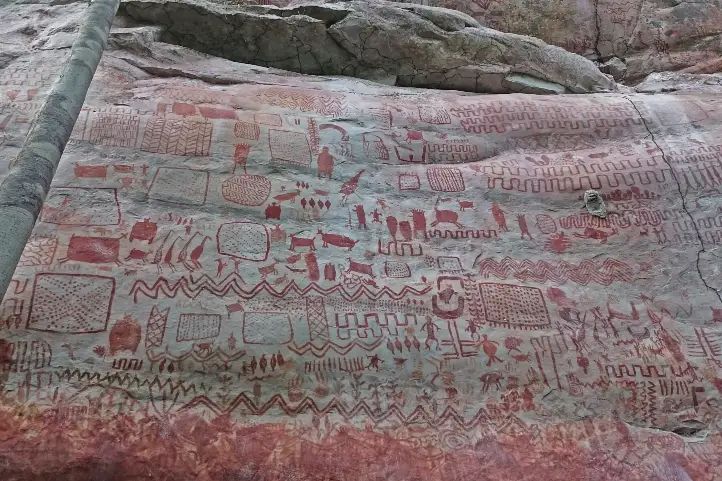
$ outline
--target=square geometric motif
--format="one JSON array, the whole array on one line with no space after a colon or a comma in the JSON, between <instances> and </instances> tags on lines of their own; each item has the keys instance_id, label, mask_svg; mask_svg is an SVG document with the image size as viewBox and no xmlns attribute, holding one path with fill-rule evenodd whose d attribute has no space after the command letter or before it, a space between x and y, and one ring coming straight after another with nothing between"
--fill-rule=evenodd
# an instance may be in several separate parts
<instances>
[{"instance_id":1,"label":"square geometric motif","mask_svg":"<svg viewBox=\"0 0 722 481\"><path fill-rule=\"evenodd\" d=\"M465 190L465 186L463 176L459 168L436 167L432 167L427 170L427 178L432 190L442 192L461 192Z\"/></svg>"},{"instance_id":2,"label":"square geometric motif","mask_svg":"<svg viewBox=\"0 0 722 481\"><path fill-rule=\"evenodd\" d=\"M51 189L41 212L41 221L48 223L63 225L103 226L110 225L116 225L120 223L121 217L116 188L85 188L63 187Z\"/></svg>"},{"instance_id":3,"label":"square geometric motif","mask_svg":"<svg viewBox=\"0 0 722 481\"><path fill-rule=\"evenodd\" d=\"M48 265L52 264L57 248L57 239L53 237L47 238L35 237L37 238L31 238L26 244L19 262L18 266L22 267Z\"/></svg>"},{"instance_id":4,"label":"square geometric motif","mask_svg":"<svg viewBox=\"0 0 722 481\"><path fill-rule=\"evenodd\" d=\"M419 106L419 116L422 121L427 123L440 125L445 124L450 124L451 120L449 115L447 111L442 107L434 106Z\"/></svg>"},{"instance_id":5,"label":"square geometric motif","mask_svg":"<svg viewBox=\"0 0 722 481\"><path fill-rule=\"evenodd\" d=\"M180 314L180 317L177 332L176 341L180 341L199 340L216 337L220 333L221 321L221 315L215 314L194 313Z\"/></svg>"},{"instance_id":6,"label":"square geometric motif","mask_svg":"<svg viewBox=\"0 0 722 481\"><path fill-rule=\"evenodd\" d=\"M277 127L282 127L282 119L280 115L275 113L254 113L254 121L259 124Z\"/></svg>"},{"instance_id":7,"label":"square geometric motif","mask_svg":"<svg viewBox=\"0 0 722 481\"><path fill-rule=\"evenodd\" d=\"M459 272L463 271L463 267L459 258L457 257L443 256L439 256L437 259L438 266L441 271Z\"/></svg>"},{"instance_id":8,"label":"square geometric motif","mask_svg":"<svg viewBox=\"0 0 722 481\"><path fill-rule=\"evenodd\" d=\"M543 295L539 288L507 284L489 283L480 283L480 290L485 319L490 324L510 328L525 329L540 329L550 327L551 323Z\"/></svg>"},{"instance_id":9,"label":"square geometric motif","mask_svg":"<svg viewBox=\"0 0 722 481\"><path fill-rule=\"evenodd\" d=\"M115 280L109 277L90 275L41 273L36 275L27 324L27 328L40 331L80 334L102 332L107 329L115 288Z\"/></svg>"},{"instance_id":10,"label":"square geometric motif","mask_svg":"<svg viewBox=\"0 0 722 481\"><path fill-rule=\"evenodd\" d=\"M411 272L410 267L406 263L398 261L386 261L384 265L385 271L386 276L390 278L406 278L411 276Z\"/></svg>"},{"instance_id":11,"label":"square geometric motif","mask_svg":"<svg viewBox=\"0 0 722 481\"><path fill-rule=\"evenodd\" d=\"M412 173L400 173L398 177L399 190L416 190L420 189L420 179L416 173L410 172Z\"/></svg>"},{"instance_id":12,"label":"square geometric motif","mask_svg":"<svg viewBox=\"0 0 722 481\"><path fill-rule=\"evenodd\" d=\"M180 168L161 167L156 172L149 193L149 197L153 199L165 202L188 205L205 205L209 179L209 172L197 170Z\"/></svg>"},{"instance_id":13,"label":"square geometric motif","mask_svg":"<svg viewBox=\"0 0 722 481\"><path fill-rule=\"evenodd\" d=\"M310 147L306 135L299 132L271 129L269 131L269 145L272 160L304 166L309 166L312 160Z\"/></svg>"},{"instance_id":14,"label":"square geometric motif","mask_svg":"<svg viewBox=\"0 0 722 481\"><path fill-rule=\"evenodd\" d=\"M268 257L270 246L270 240L267 229L264 225L252 222L234 222L221 225L217 232L217 245L218 253L256 262L265 261Z\"/></svg>"},{"instance_id":15,"label":"square geometric motif","mask_svg":"<svg viewBox=\"0 0 722 481\"><path fill-rule=\"evenodd\" d=\"M148 120L140 150L153 153L187 156L209 156L212 137L213 124L208 121L196 121L176 119L152 118Z\"/></svg>"},{"instance_id":16,"label":"square geometric motif","mask_svg":"<svg viewBox=\"0 0 722 481\"><path fill-rule=\"evenodd\" d=\"M289 315L284 312L246 312L244 316L242 331L243 337L243 341L248 344L271 345L278 345L285 344L291 341L293 337L293 333Z\"/></svg>"},{"instance_id":17,"label":"square geometric motif","mask_svg":"<svg viewBox=\"0 0 722 481\"><path fill-rule=\"evenodd\" d=\"M91 124L89 143L98 145L97 144L114 147L134 147L138 135L140 119L138 115L108 114L98 114Z\"/></svg>"}]
</instances>

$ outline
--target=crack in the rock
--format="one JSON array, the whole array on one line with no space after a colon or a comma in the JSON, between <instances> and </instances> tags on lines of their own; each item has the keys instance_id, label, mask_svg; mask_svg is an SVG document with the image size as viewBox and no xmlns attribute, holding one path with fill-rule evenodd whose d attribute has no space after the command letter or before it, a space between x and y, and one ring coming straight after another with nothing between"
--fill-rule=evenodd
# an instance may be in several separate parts
<instances>
[{"instance_id":1,"label":"crack in the rock","mask_svg":"<svg viewBox=\"0 0 722 481\"><path fill-rule=\"evenodd\" d=\"M722 292L708 283L701 271L700 267L702 254L707 252L703 239L694 218L687 205L686 195L682 190L681 184L673 167L667 158L665 153L657 141L645 118L633 100L626 96L621 96L630 103L637 113L649 135L653 144L661 153L662 160L666 164L675 183L682 203L682 209L689 218L696 235L700 243L700 249L697 253L696 262L696 269L699 277L704 286L709 290L713 291L722 304Z\"/></svg>"},{"instance_id":2,"label":"crack in the rock","mask_svg":"<svg viewBox=\"0 0 722 481\"><path fill-rule=\"evenodd\" d=\"M165 78L186 78L194 80L200 80L206 83L216 85L238 85L242 84L263 85L276 85L269 82L259 82L236 79L222 76L207 75L200 73L195 73L176 68L159 66L145 65L131 58L120 55L110 55L123 61L130 65L156 77Z\"/></svg>"},{"instance_id":3,"label":"crack in the rock","mask_svg":"<svg viewBox=\"0 0 722 481\"><path fill-rule=\"evenodd\" d=\"M594 43L594 50L597 57L597 61L600 62L602 61L602 57L601 53L599 49L599 44L601 36L601 32L599 12L599 0L594 0L595 29L596 29Z\"/></svg>"}]
</instances>

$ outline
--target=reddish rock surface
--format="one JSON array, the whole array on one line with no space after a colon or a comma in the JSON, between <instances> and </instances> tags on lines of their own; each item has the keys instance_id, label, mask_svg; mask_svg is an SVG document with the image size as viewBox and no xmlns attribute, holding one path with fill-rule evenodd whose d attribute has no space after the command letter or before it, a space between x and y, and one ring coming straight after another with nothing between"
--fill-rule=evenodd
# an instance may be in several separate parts
<instances>
[{"instance_id":1,"label":"reddish rock surface","mask_svg":"<svg viewBox=\"0 0 722 481\"><path fill-rule=\"evenodd\" d=\"M232 62L156 41L153 28L127 28L118 22L42 214L0 309L0 477L4 480L441 480L719 480L722 451L719 402L722 396L722 222L720 145L722 101L697 81L692 92L676 94L490 95L391 87L351 78L307 76ZM0 175L6 171L55 75L73 24L82 18L84 5L44 6L35 4L2 6L4 40L9 45L0 74ZM582 200L587 189L596 189L605 201L607 217L590 216Z\"/></svg>"}]
</instances>

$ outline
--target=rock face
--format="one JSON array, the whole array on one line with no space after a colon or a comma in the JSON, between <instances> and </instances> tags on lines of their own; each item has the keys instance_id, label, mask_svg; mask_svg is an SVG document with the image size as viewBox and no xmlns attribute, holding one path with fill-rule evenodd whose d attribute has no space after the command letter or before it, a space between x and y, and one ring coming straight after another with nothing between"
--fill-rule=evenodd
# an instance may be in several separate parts
<instances>
[{"instance_id":1,"label":"rock face","mask_svg":"<svg viewBox=\"0 0 722 481\"><path fill-rule=\"evenodd\" d=\"M533 38L500 32L481 27L472 17L451 10L378 1L318 2L300 2L289 8L225 6L203 2L152 0L133 0L123 3L123 12L137 21L165 26L164 40L235 61L311 74L344 75L379 81L392 85L439 88L491 93L527 92L538 93L584 93L615 90L614 82L600 72L592 62Z\"/></svg>"},{"instance_id":2,"label":"rock face","mask_svg":"<svg viewBox=\"0 0 722 481\"><path fill-rule=\"evenodd\" d=\"M623 58L629 66L625 81L635 83L651 72L692 68L698 73L722 72L722 3L718 0L695 2L660 0L465 0L412 0L408 3L450 8L466 13L484 26L502 31L535 37L592 59L605 61L612 57ZM295 2L285 0L265 0L264 3L286 6Z\"/></svg>"},{"instance_id":3,"label":"rock face","mask_svg":"<svg viewBox=\"0 0 722 481\"><path fill-rule=\"evenodd\" d=\"M710 77L683 77L688 93L565 95L486 95L396 87L348 77L319 77L234 62L161 41L159 26L138 27L119 18L39 221L0 308L0 479L10 481L114 479L231 480L500 480L717 481L722 460L722 304L721 99L704 89ZM0 7L9 55L0 73L0 178L7 170L67 51L61 42L83 16L85 4L58 5L14 4ZM605 217L593 206L587 190L595 190L604 201Z\"/></svg>"}]
</instances>

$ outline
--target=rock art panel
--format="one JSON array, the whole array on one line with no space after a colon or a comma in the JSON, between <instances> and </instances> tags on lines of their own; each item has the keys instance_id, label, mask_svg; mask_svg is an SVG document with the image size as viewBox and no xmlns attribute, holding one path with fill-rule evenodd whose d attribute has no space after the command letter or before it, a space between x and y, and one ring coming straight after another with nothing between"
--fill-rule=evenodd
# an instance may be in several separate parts
<instances>
[{"instance_id":1,"label":"rock art panel","mask_svg":"<svg viewBox=\"0 0 722 481\"><path fill-rule=\"evenodd\" d=\"M117 479L329 479L349 481L383 478L438 481L567 479L717 481L722 449L722 299L721 141L722 106L715 77L685 73L650 79L635 92L580 95L491 95L395 86L378 71L314 77L297 65L333 65L338 42L321 53L315 49L329 34L353 30L367 39L364 68L385 62L384 37L391 25L412 42L423 38L435 47L468 40L475 19L406 3L374 6L361 15L356 2L292 5L272 18L269 5L243 6L246 22L193 12L182 1L160 4L181 29L188 19L173 17L183 8L195 22L180 36L160 35L156 25L130 26L119 18L42 212L0 307L0 478L7 480L84 479L93 476ZM12 4L1 6L4 49L0 54L0 159L12 159L56 74L56 66L87 6ZM532 21L523 12L561 10L565 3L475 2L456 6L500 26ZM237 63L170 43L202 38L208 48L259 37L265 66ZM651 45L642 14L600 0L600 51L607 52L606 22ZM569 25L594 25L592 12L576 1L574 15L560 11L555 32L541 20L533 29L584 48L594 28L568 35ZM485 60L508 41L534 56L548 47L488 32ZM605 218L585 206L585 192L593 188L607 209ZM293 55L283 48L290 24L295 30ZM584 76L584 69L553 74L570 81ZM416 65L432 62L417 48L411 58ZM417 85L441 85L427 71ZM541 73L569 67L549 60ZM664 24L660 36L676 53ZM228 47L233 55L246 55L251 49ZM362 20L383 26L370 34ZM149 17L163 10L146 1ZM461 82L466 73L441 69Z\"/></svg>"}]
</instances>

